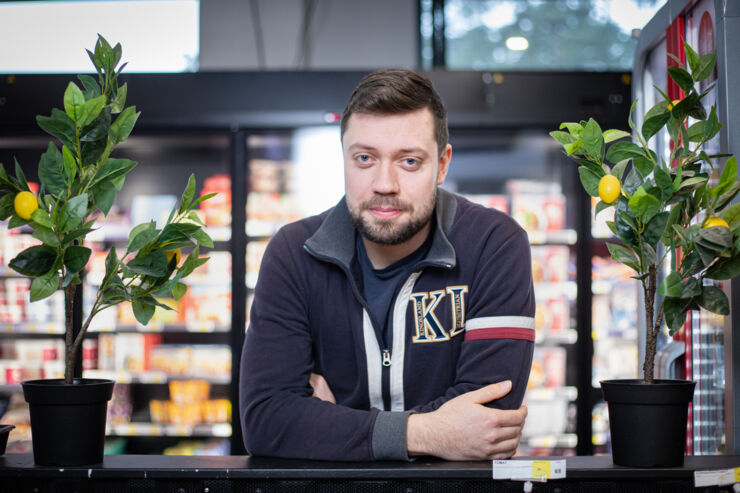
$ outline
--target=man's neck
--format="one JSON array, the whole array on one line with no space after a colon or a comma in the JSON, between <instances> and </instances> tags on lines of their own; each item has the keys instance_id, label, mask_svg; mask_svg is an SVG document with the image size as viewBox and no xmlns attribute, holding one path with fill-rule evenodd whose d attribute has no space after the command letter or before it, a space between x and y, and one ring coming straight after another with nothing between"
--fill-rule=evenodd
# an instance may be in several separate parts
<instances>
[{"instance_id":1,"label":"man's neck","mask_svg":"<svg viewBox=\"0 0 740 493\"><path fill-rule=\"evenodd\" d=\"M362 236L362 240L368 257L374 269L378 270L387 267L411 254L419 248L428 237L430 230L430 222L410 239L398 245L386 245L373 242Z\"/></svg>"}]
</instances>

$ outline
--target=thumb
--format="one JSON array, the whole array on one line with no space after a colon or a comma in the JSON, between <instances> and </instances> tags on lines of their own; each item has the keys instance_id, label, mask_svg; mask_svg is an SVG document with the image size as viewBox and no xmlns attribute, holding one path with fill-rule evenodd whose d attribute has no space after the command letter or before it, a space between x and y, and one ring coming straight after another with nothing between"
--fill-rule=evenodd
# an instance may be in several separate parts
<instances>
[{"instance_id":1,"label":"thumb","mask_svg":"<svg viewBox=\"0 0 740 493\"><path fill-rule=\"evenodd\" d=\"M475 391L470 392L469 395L473 403L483 404L500 398L508 394L512 387L512 384L510 380L506 380L501 382L490 384Z\"/></svg>"}]
</instances>

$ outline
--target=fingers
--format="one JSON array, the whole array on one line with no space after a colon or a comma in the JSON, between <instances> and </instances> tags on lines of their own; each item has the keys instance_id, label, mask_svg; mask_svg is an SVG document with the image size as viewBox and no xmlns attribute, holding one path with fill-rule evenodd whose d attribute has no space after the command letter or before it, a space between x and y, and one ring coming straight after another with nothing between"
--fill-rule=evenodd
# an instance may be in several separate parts
<instances>
[{"instance_id":1,"label":"fingers","mask_svg":"<svg viewBox=\"0 0 740 493\"><path fill-rule=\"evenodd\" d=\"M336 403L334 395L325 379L321 375L317 374L311 373L309 383L313 390L313 396L325 401L332 403Z\"/></svg>"},{"instance_id":2,"label":"fingers","mask_svg":"<svg viewBox=\"0 0 740 493\"><path fill-rule=\"evenodd\" d=\"M487 403L505 396L511 390L512 386L510 379L504 381L488 385L479 389L466 394L474 403L483 404Z\"/></svg>"}]
</instances>

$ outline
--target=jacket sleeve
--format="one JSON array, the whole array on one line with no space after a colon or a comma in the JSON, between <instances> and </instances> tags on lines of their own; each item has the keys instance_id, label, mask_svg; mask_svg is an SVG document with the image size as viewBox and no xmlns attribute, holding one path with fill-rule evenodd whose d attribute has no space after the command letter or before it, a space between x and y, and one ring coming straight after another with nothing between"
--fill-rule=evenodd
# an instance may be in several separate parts
<instances>
[{"instance_id":1,"label":"jacket sleeve","mask_svg":"<svg viewBox=\"0 0 740 493\"><path fill-rule=\"evenodd\" d=\"M262 262L241 360L240 375L240 410L245 446L250 454L290 458L363 461L376 459L373 453L373 433L379 413L377 409L359 410L326 402L314 397L309 381L313 367L311 334L308 325L308 309L299 270L296 265L302 252L299 245L290 247L285 235L278 233L269 244Z\"/></svg>"},{"instance_id":2,"label":"jacket sleeve","mask_svg":"<svg viewBox=\"0 0 740 493\"><path fill-rule=\"evenodd\" d=\"M414 408L415 413L433 411L447 401L461 394L504 380L512 380L512 389L507 395L487 405L501 409L517 409L522 403L530 371L534 347L534 320L535 302L531 266L530 245L525 231L515 225L503 241L494 241L494 233L485 239L470 287L470 297L467 301L464 340L456 366L455 382L443 395L426 404Z\"/></svg>"}]
</instances>

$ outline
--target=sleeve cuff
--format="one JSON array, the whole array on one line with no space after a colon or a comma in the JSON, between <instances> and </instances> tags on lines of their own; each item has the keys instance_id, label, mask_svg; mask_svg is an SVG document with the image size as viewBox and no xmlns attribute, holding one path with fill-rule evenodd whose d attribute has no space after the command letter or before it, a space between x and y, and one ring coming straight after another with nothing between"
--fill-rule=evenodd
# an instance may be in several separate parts
<instances>
[{"instance_id":1,"label":"sleeve cuff","mask_svg":"<svg viewBox=\"0 0 740 493\"><path fill-rule=\"evenodd\" d=\"M406 435L408 417L412 411L394 412L380 411L376 418L372 436L372 449L375 460L398 460L409 461L407 450Z\"/></svg>"}]
</instances>

